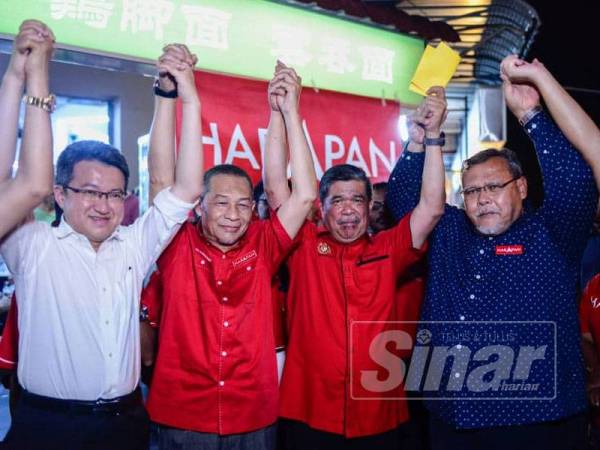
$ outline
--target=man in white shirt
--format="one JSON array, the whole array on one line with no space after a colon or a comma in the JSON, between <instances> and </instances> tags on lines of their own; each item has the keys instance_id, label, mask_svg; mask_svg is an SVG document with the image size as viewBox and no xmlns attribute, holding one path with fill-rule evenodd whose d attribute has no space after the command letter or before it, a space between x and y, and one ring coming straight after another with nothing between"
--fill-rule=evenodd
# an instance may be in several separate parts
<instances>
[{"instance_id":1,"label":"man in white shirt","mask_svg":"<svg viewBox=\"0 0 600 450\"><path fill-rule=\"evenodd\" d=\"M148 449L148 417L141 402L138 386L140 374L139 301L144 276L188 216L200 194L203 172L200 120L200 103L195 86L191 61L173 61L168 67L170 75L177 81L183 112L182 129L174 183L156 196L153 206L130 227L121 227L129 172L126 161L117 149L97 141L81 141L68 146L58 159L54 189L55 199L65 213L57 229L40 222L23 225L6 237L0 246L0 251L15 279L19 313L19 352L18 377L24 391L5 442L9 449Z\"/></svg>"}]
</instances>

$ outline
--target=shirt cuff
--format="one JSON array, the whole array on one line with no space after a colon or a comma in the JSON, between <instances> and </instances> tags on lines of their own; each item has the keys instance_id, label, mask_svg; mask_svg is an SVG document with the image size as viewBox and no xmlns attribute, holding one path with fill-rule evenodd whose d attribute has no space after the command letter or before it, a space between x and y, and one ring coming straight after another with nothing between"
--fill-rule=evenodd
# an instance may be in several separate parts
<instances>
[{"instance_id":1,"label":"shirt cuff","mask_svg":"<svg viewBox=\"0 0 600 450\"><path fill-rule=\"evenodd\" d=\"M538 106L535 107L526 112L523 117L519 120L520 124L524 127L536 116L541 112L542 112L542 107L538 105Z\"/></svg>"},{"instance_id":2,"label":"shirt cuff","mask_svg":"<svg viewBox=\"0 0 600 450\"><path fill-rule=\"evenodd\" d=\"M189 203L179 199L176 195L171 192L171 188L167 187L157 194L154 200L154 205L164 216L177 223L184 223L187 219L191 210L195 205L195 203Z\"/></svg>"}]
</instances>

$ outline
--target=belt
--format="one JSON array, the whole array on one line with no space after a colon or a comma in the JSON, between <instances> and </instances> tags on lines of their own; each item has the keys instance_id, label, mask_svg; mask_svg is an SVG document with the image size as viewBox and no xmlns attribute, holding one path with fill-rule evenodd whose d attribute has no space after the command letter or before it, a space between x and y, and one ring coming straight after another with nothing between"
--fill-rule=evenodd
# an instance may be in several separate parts
<instances>
[{"instance_id":1,"label":"belt","mask_svg":"<svg viewBox=\"0 0 600 450\"><path fill-rule=\"evenodd\" d=\"M84 414L97 413L119 414L128 412L143 404L141 391L138 386L132 393L111 399L100 399L88 401L84 400L69 400L53 398L39 395L23 390L20 401L24 404L34 408L50 411L59 412L75 412Z\"/></svg>"}]
</instances>

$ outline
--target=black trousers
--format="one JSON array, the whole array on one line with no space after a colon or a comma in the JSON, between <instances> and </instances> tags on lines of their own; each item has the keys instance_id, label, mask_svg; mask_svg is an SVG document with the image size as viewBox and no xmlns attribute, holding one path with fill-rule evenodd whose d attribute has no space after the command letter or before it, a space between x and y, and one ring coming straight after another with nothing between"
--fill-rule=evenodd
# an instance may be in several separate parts
<instances>
[{"instance_id":1,"label":"black trousers","mask_svg":"<svg viewBox=\"0 0 600 450\"><path fill-rule=\"evenodd\" d=\"M347 438L342 435L327 432L314 429L304 423L296 421L284 419L280 419L279 426L282 432L285 450L401 450L403 449L403 443L406 438L404 426L379 434L369 436L354 438Z\"/></svg>"},{"instance_id":2,"label":"black trousers","mask_svg":"<svg viewBox=\"0 0 600 450\"><path fill-rule=\"evenodd\" d=\"M562 420L524 425L491 428L472 430L457 430L430 414L430 430L431 450L532 450L536 449L545 450L584 450L588 448L586 442L587 419L585 414L580 414Z\"/></svg>"},{"instance_id":3,"label":"black trousers","mask_svg":"<svg viewBox=\"0 0 600 450\"><path fill-rule=\"evenodd\" d=\"M28 400L27 392L19 400L11 426L4 440L3 449L20 450L147 450L149 445L149 418L140 397L139 401L113 411L103 409L94 411L83 408L69 408L47 407Z\"/></svg>"}]
</instances>

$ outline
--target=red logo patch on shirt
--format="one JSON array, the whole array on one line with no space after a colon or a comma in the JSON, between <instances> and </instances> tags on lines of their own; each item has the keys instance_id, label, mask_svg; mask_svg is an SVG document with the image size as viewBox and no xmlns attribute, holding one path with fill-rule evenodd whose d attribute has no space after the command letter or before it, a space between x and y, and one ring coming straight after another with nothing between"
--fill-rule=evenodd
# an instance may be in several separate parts
<instances>
[{"instance_id":1,"label":"red logo patch on shirt","mask_svg":"<svg viewBox=\"0 0 600 450\"><path fill-rule=\"evenodd\" d=\"M317 245L317 250L319 254L324 255L330 255L331 253L331 248L327 242L319 242Z\"/></svg>"},{"instance_id":2,"label":"red logo patch on shirt","mask_svg":"<svg viewBox=\"0 0 600 450\"><path fill-rule=\"evenodd\" d=\"M257 258L257 254L255 250L252 250L252 251L236 259L232 262L233 267L236 267L241 264L245 263L256 258Z\"/></svg>"},{"instance_id":3,"label":"red logo patch on shirt","mask_svg":"<svg viewBox=\"0 0 600 450\"><path fill-rule=\"evenodd\" d=\"M524 249L523 245L497 245L495 250L495 254L499 256L506 256L521 255L524 253Z\"/></svg>"}]
</instances>

